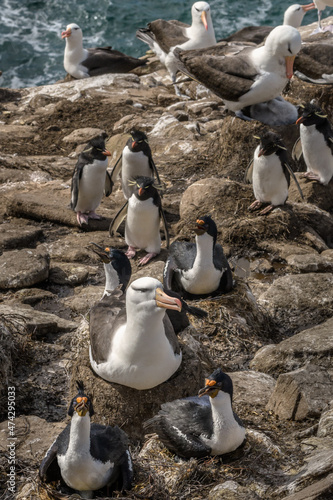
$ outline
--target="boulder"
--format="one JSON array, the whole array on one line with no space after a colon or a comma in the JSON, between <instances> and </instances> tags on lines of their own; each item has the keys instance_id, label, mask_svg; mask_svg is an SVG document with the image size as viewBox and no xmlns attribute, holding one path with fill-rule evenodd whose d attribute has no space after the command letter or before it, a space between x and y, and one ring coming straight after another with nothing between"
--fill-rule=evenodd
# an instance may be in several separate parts
<instances>
[{"instance_id":1,"label":"boulder","mask_svg":"<svg viewBox=\"0 0 333 500\"><path fill-rule=\"evenodd\" d=\"M328 371L315 365L307 365L306 367L290 372L282 374L278 377L275 388L265 408L272 411L282 419L290 419L298 421L308 418L319 417L331 399L333 388L333 371Z\"/></svg>"},{"instance_id":2,"label":"boulder","mask_svg":"<svg viewBox=\"0 0 333 500\"><path fill-rule=\"evenodd\" d=\"M40 248L36 249L31 249L13 250L3 253L0 257L1 278L0 279L0 289L6 290L23 288L35 285L44 281L48 278L49 270L49 256L43 249Z\"/></svg>"},{"instance_id":3,"label":"boulder","mask_svg":"<svg viewBox=\"0 0 333 500\"><path fill-rule=\"evenodd\" d=\"M333 315L331 311L333 304L333 273L306 273L308 274L291 275L287 275L277 278L269 288L258 298L258 303L268 311L276 319L283 329L291 331L292 333L305 327L317 324Z\"/></svg>"},{"instance_id":4,"label":"boulder","mask_svg":"<svg viewBox=\"0 0 333 500\"><path fill-rule=\"evenodd\" d=\"M314 364L328 368L331 366L331 358L333 351L333 338L332 334L333 324L333 317L325 322L317 326L302 331L283 341L276 345L268 345L261 348L256 354L250 364L251 369L270 374L275 374L295 370L305 366L310 361Z\"/></svg>"}]
</instances>

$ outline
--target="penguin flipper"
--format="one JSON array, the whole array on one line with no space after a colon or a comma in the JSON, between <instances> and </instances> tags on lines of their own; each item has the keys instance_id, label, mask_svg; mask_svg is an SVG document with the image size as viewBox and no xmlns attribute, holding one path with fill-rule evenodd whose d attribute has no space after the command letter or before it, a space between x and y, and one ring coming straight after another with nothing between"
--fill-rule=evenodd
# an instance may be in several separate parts
<instances>
[{"instance_id":1,"label":"penguin flipper","mask_svg":"<svg viewBox=\"0 0 333 500\"><path fill-rule=\"evenodd\" d=\"M83 166L79 160L77 164L75 166L72 177L71 188L71 194L70 209L75 210L76 205L77 205L79 193L79 185L80 179L82 175L83 170Z\"/></svg>"},{"instance_id":2,"label":"penguin flipper","mask_svg":"<svg viewBox=\"0 0 333 500\"><path fill-rule=\"evenodd\" d=\"M253 168L254 160L252 159L249 163L246 169L244 176L244 182L248 184L252 184L253 172Z\"/></svg>"},{"instance_id":3,"label":"penguin flipper","mask_svg":"<svg viewBox=\"0 0 333 500\"><path fill-rule=\"evenodd\" d=\"M292 157L295 161L299 161L303 153L302 148L301 138L299 137L296 141L293 147L292 152Z\"/></svg>"},{"instance_id":4,"label":"penguin flipper","mask_svg":"<svg viewBox=\"0 0 333 500\"><path fill-rule=\"evenodd\" d=\"M110 180L112 184L112 189L115 182L120 173L122 168L122 153L118 158L116 162L111 171L110 178Z\"/></svg>"},{"instance_id":5,"label":"penguin flipper","mask_svg":"<svg viewBox=\"0 0 333 500\"><path fill-rule=\"evenodd\" d=\"M128 205L128 201L126 201L126 202L123 206L118 212L112 221L109 228L109 233L111 237L113 236L124 219L126 217L127 213Z\"/></svg>"},{"instance_id":6,"label":"penguin flipper","mask_svg":"<svg viewBox=\"0 0 333 500\"><path fill-rule=\"evenodd\" d=\"M302 199L303 200L304 200L304 196L302 190L294 173L292 169L288 163L286 162L285 161L284 165L286 169L287 169L294 181L296 185Z\"/></svg>"},{"instance_id":7,"label":"penguin flipper","mask_svg":"<svg viewBox=\"0 0 333 500\"><path fill-rule=\"evenodd\" d=\"M151 155L149 158L149 166L152 172L154 177L156 178L157 184L161 185L161 183L159 175L155 164Z\"/></svg>"},{"instance_id":8,"label":"penguin flipper","mask_svg":"<svg viewBox=\"0 0 333 500\"><path fill-rule=\"evenodd\" d=\"M166 219L165 214L163 210L162 206L160 206L159 209L160 218L162 222L163 228L164 233L166 242L166 248L169 248L169 233Z\"/></svg>"},{"instance_id":9,"label":"penguin flipper","mask_svg":"<svg viewBox=\"0 0 333 500\"><path fill-rule=\"evenodd\" d=\"M112 192L113 184L114 184L111 178L110 172L106 171L106 174L104 192L106 197L109 197Z\"/></svg>"}]
</instances>

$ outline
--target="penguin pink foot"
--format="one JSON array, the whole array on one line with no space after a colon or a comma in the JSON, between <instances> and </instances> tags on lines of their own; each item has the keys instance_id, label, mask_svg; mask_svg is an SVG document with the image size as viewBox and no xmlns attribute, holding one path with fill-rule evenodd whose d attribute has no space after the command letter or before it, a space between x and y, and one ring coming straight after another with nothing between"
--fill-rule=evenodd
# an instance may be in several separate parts
<instances>
[{"instance_id":1,"label":"penguin pink foot","mask_svg":"<svg viewBox=\"0 0 333 500\"><path fill-rule=\"evenodd\" d=\"M80 226L83 224L88 224L88 220L89 218L88 214L85 214L79 211L77 213L77 220Z\"/></svg>"},{"instance_id":2,"label":"penguin pink foot","mask_svg":"<svg viewBox=\"0 0 333 500\"><path fill-rule=\"evenodd\" d=\"M319 175L314 173L314 172L309 171L309 172L304 173L299 176L302 178L307 178L307 179L316 181L321 182L320 177Z\"/></svg>"},{"instance_id":3,"label":"penguin pink foot","mask_svg":"<svg viewBox=\"0 0 333 500\"><path fill-rule=\"evenodd\" d=\"M88 218L90 219L99 220L103 219L103 216L99 215L94 211L90 211L88 214Z\"/></svg>"},{"instance_id":4,"label":"penguin pink foot","mask_svg":"<svg viewBox=\"0 0 333 500\"><path fill-rule=\"evenodd\" d=\"M258 215L266 215L271 212L274 208L275 208L277 207L271 204L269 205L259 212Z\"/></svg>"},{"instance_id":5,"label":"penguin pink foot","mask_svg":"<svg viewBox=\"0 0 333 500\"><path fill-rule=\"evenodd\" d=\"M253 211L257 210L261 207L263 203L261 201L257 200L255 201L248 207L248 211Z\"/></svg>"},{"instance_id":6,"label":"penguin pink foot","mask_svg":"<svg viewBox=\"0 0 333 500\"><path fill-rule=\"evenodd\" d=\"M130 259L134 257L136 253L136 251L135 247L131 246L129 246L127 251L126 251L125 255Z\"/></svg>"},{"instance_id":7,"label":"penguin pink foot","mask_svg":"<svg viewBox=\"0 0 333 500\"><path fill-rule=\"evenodd\" d=\"M143 265L148 263L151 259L157 255L157 253L149 252L151 253L147 253L147 255L140 259L139 264L139 265Z\"/></svg>"}]
</instances>

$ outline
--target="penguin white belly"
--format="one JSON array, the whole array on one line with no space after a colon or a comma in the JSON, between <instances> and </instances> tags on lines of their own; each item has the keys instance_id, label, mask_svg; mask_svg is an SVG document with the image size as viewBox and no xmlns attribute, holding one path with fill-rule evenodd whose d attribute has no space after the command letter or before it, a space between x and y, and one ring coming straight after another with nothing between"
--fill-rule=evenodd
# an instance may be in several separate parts
<instances>
[{"instance_id":1,"label":"penguin white belly","mask_svg":"<svg viewBox=\"0 0 333 500\"><path fill-rule=\"evenodd\" d=\"M133 194L129 200L125 229L125 240L128 245L136 248L143 249L147 252L159 253L161 249L160 222L159 208L154 204L152 198L142 201L137 199Z\"/></svg>"},{"instance_id":2,"label":"penguin white belly","mask_svg":"<svg viewBox=\"0 0 333 500\"><path fill-rule=\"evenodd\" d=\"M310 171L318 175L322 184L328 184L333 175L333 155L331 150L328 146L322 133L318 132L315 125L307 126L300 124L300 134L304 159L308 172Z\"/></svg>"},{"instance_id":3,"label":"penguin white belly","mask_svg":"<svg viewBox=\"0 0 333 500\"><path fill-rule=\"evenodd\" d=\"M253 189L256 200L258 200L264 203L270 203L275 206L284 204L288 196L288 184L279 157L275 154L268 156L264 156L258 157L256 152L253 167Z\"/></svg>"},{"instance_id":4,"label":"penguin white belly","mask_svg":"<svg viewBox=\"0 0 333 500\"><path fill-rule=\"evenodd\" d=\"M209 265L196 265L196 262L193 267L189 270L182 272L180 280L184 288L188 293L197 294L201 294L212 293L218 288L222 274L220 270L216 269L212 263Z\"/></svg>"},{"instance_id":5,"label":"penguin white belly","mask_svg":"<svg viewBox=\"0 0 333 500\"><path fill-rule=\"evenodd\" d=\"M122 154L122 170L121 174L122 178L122 189L127 200L134 191L134 187L129 185L129 181L134 179L135 177L140 176L151 177L153 173L150 168L149 164L149 160L147 156L141 151L137 152L132 152L126 145Z\"/></svg>"},{"instance_id":6,"label":"penguin white belly","mask_svg":"<svg viewBox=\"0 0 333 500\"><path fill-rule=\"evenodd\" d=\"M105 183L106 171L108 163L107 159L103 160L104 161L96 160L91 164L84 165L81 178L79 184L78 200L74 210L77 212L79 211L84 213L95 210L99 205L103 197Z\"/></svg>"},{"instance_id":7,"label":"penguin white belly","mask_svg":"<svg viewBox=\"0 0 333 500\"><path fill-rule=\"evenodd\" d=\"M108 482L111 475L114 464L109 461L104 463L98 460L92 458L88 450L83 451L82 453L70 449L70 446L65 455L58 455L57 458L59 466L61 470L61 474L67 485L76 490L83 491L96 490L103 487Z\"/></svg>"},{"instance_id":8,"label":"penguin white belly","mask_svg":"<svg viewBox=\"0 0 333 500\"><path fill-rule=\"evenodd\" d=\"M153 328L154 334L147 339L143 338L138 331L132 332L128 332L125 325L121 326L117 331L114 336L107 361L98 364L93 360L90 348L90 359L91 365L94 371L105 380L134 388L138 390L144 390L152 388L162 383L170 378L180 365L182 358L182 353L175 354L171 345L165 335L163 323L157 332Z\"/></svg>"}]
</instances>

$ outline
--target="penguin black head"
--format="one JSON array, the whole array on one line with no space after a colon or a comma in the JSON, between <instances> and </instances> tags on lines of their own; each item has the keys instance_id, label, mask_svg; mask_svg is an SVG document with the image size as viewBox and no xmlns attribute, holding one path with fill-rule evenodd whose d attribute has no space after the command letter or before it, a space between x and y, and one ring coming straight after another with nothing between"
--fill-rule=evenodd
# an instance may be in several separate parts
<instances>
[{"instance_id":1,"label":"penguin black head","mask_svg":"<svg viewBox=\"0 0 333 500\"><path fill-rule=\"evenodd\" d=\"M212 216L206 215L202 217L199 217L196 221L196 226L194 229L195 233L199 236L204 234L206 233L212 237L214 241L214 245L215 244L217 237L217 228L215 223L211 217Z\"/></svg>"},{"instance_id":2,"label":"penguin black head","mask_svg":"<svg viewBox=\"0 0 333 500\"><path fill-rule=\"evenodd\" d=\"M226 374L218 367L205 381L205 387L199 390L198 396L200 397L207 394L212 398L216 397L219 391L222 391L229 394L232 403L233 391L233 386L231 378Z\"/></svg>"},{"instance_id":3,"label":"penguin black head","mask_svg":"<svg viewBox=\"0 0 333 500\"><path fill-rule=\"evenodd\" d=\"M316 103L311 101L303 106L300 105L301 115L296 122L296 124L302 124L306 126L311 126L311 125L324 123L327 119L327 115L324 112Z\"/></svg>"},{"instance_id":4,"label":"penguin black head","mask_svg":"<svg viewBox=\"0 0 333 500\"><path fill-rule=\"evenodd\" d=\"M93 406L91 401L87 395L85 394L83 382L81 381L76 381L77 385L78 393L72 400L69 407L68 411L68 415L72 417L75 411L80 417L84 417L88 411L90 418L94 413Z\"/></svg>"},{"instance_id":5,"label":"penguin black head","mask_svg":"<svg viewBox=\"0 0 333 500\"><path fill-rule=\"evenodd\" d=\"M91 249L100 257L104 264L108 265L109 264L113 267L117 274L123 290L125 290L130 279L131 275L131 265L129 260L125 253L120 250L113 248L107 247L103 247L91 241L91 245L95 245Z\"/></svg>"},{"instance_id":6,"label":"penguin black head","mask_svg":"<svg viewBox=\"0 0 333 500\"><path fill-rule=\"evenodd\" d=\"M145 133L141 131L133 129L130 133L131 134L131 138L129 139L127 144L130 150L133 152L146 151L144 150L149 149L148 140L148 139Z\"/></svg>"},{"instance_id":7,"label":"penguin black head","mask_svg":"<svg viewBox=\"0 0 333 500\"><path fill-rule=\"evenodd\" d=\"M105 148L105 139L108 135L105 133L103 133L98 136L90 140L85 147L81 154L85 156L89 160L93 159L101 160L101 161L105 160L105 156L109 156L112 154Z\"/></svg>"},{"instance_id":8,"label":"penguin black head","mask_svg":"<svg viewBox=\"0 0 333 500\"><path fill-rule=\"evenodd\" d=\"M150 177L140 176L139 176L135 178L135 189L134 193L137 198L143 201L146 200L151 197L154 198L157 194L157 190L154 184L154 179Z\"/></svg>"},{"instance_id":9,"label":"penguin black head","mask_svg":"<svg viewBox=\"0 0 333 500\"><path fill-rule=\"evenodd\" d=\"M283 142L279 136L273 132L271 132L266 130L261 133L259 137L254 137L260 139L260 147L259 151L258 156L269 156L275 153L279 154L287 150Z\"/></svg>"}]
</instances>

